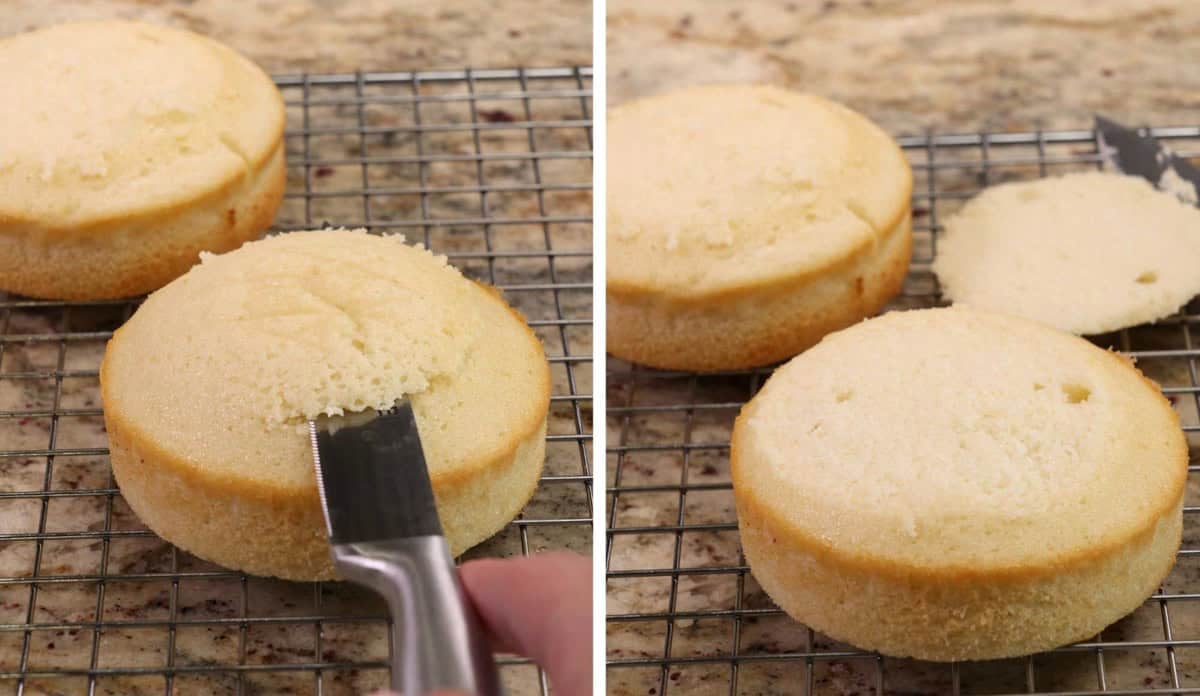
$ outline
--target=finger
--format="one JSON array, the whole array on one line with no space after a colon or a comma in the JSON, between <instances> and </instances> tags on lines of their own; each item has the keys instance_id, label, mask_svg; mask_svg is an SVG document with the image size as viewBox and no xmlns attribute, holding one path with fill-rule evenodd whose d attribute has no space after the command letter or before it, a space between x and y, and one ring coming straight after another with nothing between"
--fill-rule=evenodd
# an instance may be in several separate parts
<instances>
[{"instance_id":1,"label":"finger","mask_svg":"<svg viewBox=\"0 0 1200 696\"><path fill-rule=\"evenodd\" d=\"M493 636L498 650L525 655L545 669L555 692L564 696L586 696L591 690L592 630L591 559L573 553L555 552L513 559L488 559L466 562L461 569L464 585L483 621Z\"/></svg>"}]
</instances>

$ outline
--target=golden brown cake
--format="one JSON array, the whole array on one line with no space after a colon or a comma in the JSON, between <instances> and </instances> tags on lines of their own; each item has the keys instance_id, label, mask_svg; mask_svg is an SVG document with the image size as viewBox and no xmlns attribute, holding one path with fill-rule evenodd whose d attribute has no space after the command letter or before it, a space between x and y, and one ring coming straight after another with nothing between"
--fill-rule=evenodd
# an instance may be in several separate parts
<instances>
[{"instance_id":1,"label":"golden brown cake","mask_svg":"<svg viewBox=\"0 0 1200 696\"><path fill-rule=\"evenodd\" d=\"M889 655L942 661L994 659L1032 653L1091 637L1133 610L1152 594L1173 566L1180 543L1188 453L1179 418L1157 387L1121 356L1030 320L956 308L889 313L836 333L777 370L739 416L732 438L732 474L742 545L755 578L778 605L796 619L839 640Z\"/></svg>"},{"instance_id":2,"label":"golden brown cake","mask_svg":"<svg viewBox=\"0 0 1200 696\"><path fill-rule=\"evenodd\" d=\"M284 184L283 101L273 82L257 66L222 44L189 32L132 22L103 21L61 25L0 40L0 75L6 87L0 104L0 135L0 290L38 297L79 300L132 296L161 287L197 262L200 251L228 251L268 229L282 198Z\"/></svg>"},{"instance_id":3,"label":"golden brown cake","mask_svg":"<svg viewBox=\"0 0 1200 696\"><path fill-rule=\"evenodd\" d=\"M911 170L898 146L879 128L855 112L827 100L774 87L737 85L692 88L620 105L608 117L607 286L607 350L615 356L654 367L708 371L759 366L793 356L828 334L878 312L899 290L908 267L911 248Z\"/></svg>"},{"instance_id":4,"label":"golden brown cake","mask_svg":"<svg viewBox=\"0 0 1200 696\"><path fill-rule=\"evenodd\" d=\"M251 243L225 255L207 255L201 264L152 295L110 341L101 370L102 393L114 475L129 506L157 534L199 557L253 573L302 580L334 577L305 422L316 415L389 406L402 395L413 404L446 538L456 555L496 533L517 515L532 494L541 475L550 387L549 370L540 341L497 292L468 280L442 258L400 240L341 230L290 233Z\"/></svg>"}]
</instances>

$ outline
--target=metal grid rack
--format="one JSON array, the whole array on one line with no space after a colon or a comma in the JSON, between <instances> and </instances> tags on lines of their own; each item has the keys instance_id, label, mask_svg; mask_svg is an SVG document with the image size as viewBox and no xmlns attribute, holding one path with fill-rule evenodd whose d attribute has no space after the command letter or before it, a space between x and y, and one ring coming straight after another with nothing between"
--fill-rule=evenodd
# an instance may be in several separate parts
<instances>
[{"instance_id":1,"label":"metal grid rack","mask_svg":"<svg viewBox=\"0 0 1200 696\"><path fill-rule=\"evenodd\" d=\"M1200 505L1200 466L1190 465L1183 542L1177 565L1157 593L1132 614L1086 642L1026 658L980 663L942 664L887 658L836 642L797 623L780 611L757 585L740 551L728 466L729 435L738 410L760 387L772 369L704 375L652 370L610 359L608 370L607 517L608 683L611 694L803 694L1200 693ZM938 222L986 185L1102 166L1102 158L1092 130L938 135L899 138L914 168L914 253L910 274L892 308L916 308L943 304L929 264L935 256ZM1136 356L1140 368L1161 385L1182 417L1193 463L1200 454L1200 301L1194 301L1181 313L1161 322L1093 338L1096 343ZM1200 127L1152 129L1182 155L1200 155Z\"/></svg>"},{"instance_id":2,"label":"metal grid rack","mask_svg":"<svg viewBox=\"0 0 1200 696\"><path fill-rule=\"evenodd\" d=\"M144 694L361 693L387 686L389 646L386 609L373 595L342 583L302 584L252 577L204 562L154 536L132 515L111 478L99 401L97 372L107 338L137 308L138 300L68 304L0 295L0 691L19 694L76 693ZM329 224L405 234L448 257L468 275L501 288L543 339L551 365L553 384L545 476L520 518L467 556L515 555L556 547L590 553L591 545L591 68L566 68L277 76L287 107L288 190L274 231L298 230ZM548 693L545 678L534 666L515 657L500 657L501 677L511 694Z\"/></svg>"}]
</instances>

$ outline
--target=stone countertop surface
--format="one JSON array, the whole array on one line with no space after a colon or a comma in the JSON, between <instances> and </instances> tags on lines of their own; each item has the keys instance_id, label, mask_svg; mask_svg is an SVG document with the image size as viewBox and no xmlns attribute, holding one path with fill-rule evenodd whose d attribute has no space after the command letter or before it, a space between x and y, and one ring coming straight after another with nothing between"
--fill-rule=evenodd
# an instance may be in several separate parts
<instances>
[{"instance_id":1,"label":"stone countertop surface","mask_svg":"<svg viewBox=\"0 0 1200 696\"><path fill-rule=\"evenodd\" d=\"M1183 0L975 0L954 3L935 0L751 0L735 3L666 0L647 4L636 0L610 0L607 48L610 104L684 85L717 82L769 82L825 95L863 112L891 132L1006 130L1087 126L1096 111L1136 124L1195 125L1200 93L1200 4Z\"/></svg>"},{"instance_id":2,"label":"stone countertop surface","mask_svg":"<svg viewBox=\"0 0 1200 696\"><path fill-rule=\"evenodd\" d=\"M608 657L628 664L608 669L609 693L621 696L664 696L668 694L872 694L923 694L1130 690L1200 687L1200 650L1162 647L1168 625L1175 640L1200 640L1200 603L1184 598L1146 603L1095 638L1110 644L1139 642L1139 646L1054 652L1023 659L951 665L878 657L829 638L780 613L743 565L729 480L728 443L737 409L769 373L699 376L642 370L610 360L608 436L608 481L627 489L610 502L610 526L636 529L613 535L609 570L624 572L608 581L608 613L624 617L608 624ZM879 0L727 3L671 0L656 3L610 0L607 54L610 105L685 85L716 82L768 82L811 91L845 102L897 134L1089 127L1095 111L1136 124L1200 125L1200 65L1190 59L1200 47L1200 4L1180 2L1099 2ZM984 184L1039 176L1038 166L1016 162L1038 156L1033 146L993 147L990 180L983 176L980 148L941 149L938 160L956 166L916 170L917 192L925 192L931 176L939 200L917 197L913 270L894 308L929 306L938 302L928 264L932 254L931 219L949 214ZM1098 344L1128 351L1165 351L1141 360L1138 368L1167 388L1185 426L1200 428L1188 349L1195 347L1186 322L1171 320L1096 339ZM1186 595L1200 591L1200 561L1183 555L1162 586L1166 595ZM1047 154L1065 161L1094 151L1091 142L1049 146ZM1190 514L1185 517L1184 547L1192 551L1200 541L1200 528ZM1185 505L1200 501L1200 481L1192 476ZM1088 166L1077 162L1048 166L1050 174ZM915 164L927 162L924 150L907 151ZM1193 457L1200 448L1200 433L1190 432ZM655 662L668 653L675 661L665 670ZM686 615L672 622L661 618L673 610ZM674 565L690 570L672 579ZM692 411L679 405L706 404Z\"/></svg>"},{"instance_id":3,"label":"stone countertop surface","mask_svg":"<svg viewBox=\"0 0 1200 696\"><path fill-rule=\"evenodd\" d=\"M177 549L150 533L111 486L97 375L107 336L134 306L15 306L0 292L0 453L0 478L0 509L0 534L27 535L0 547L0 674L16 672L26 653L26 694L86 694L94 658L96 694L163 694L168 661L181 668L171 684L176 694L315 694L318 678L304 664L323 662L322 693L364 693L386 686L388 642L384 608L371 595L344 583L303 584L239 575ZM360 110L355 85L313 85L306 115L300 86L282 89L287 106L288 187L275 224L286 229L374 222L380 231L400 232L448 256L467 276L504 287L506 299L532 321L551 361L554 399L549 414L546 475L578 478L583 472L583 446L573 435L591 429L591 226L590 79L574 76L529 80L526 100L519 80L477 80L472 97L466 82L367 84ZM423 9L425 4L302 2L233 3L71 2L42 5L18 0L0 11L0 34L67 17L142 16L211 33L235 45L272 72L426 69L591 64L588 3L472 3L470 10ZM517 522L466 554L468 558L562 549L591 553L588 492L581 479L543 482ZM523 663L502 666L501 677L512 694L540 693L536 669ZM39 545L30 538L42 531L67 535ZM49 458L35 453L48 448L75 452ZM48 579L29 592L36 561L37 574ZM51 489L42 525L42 487ZM11 691L14 681L0 677L0 691ZM36 628L27 635L20 628L31 617ZM527 120L554 123L527 130ZM67 331L71 340L46 339Z\"/></svg>"},{"instance_id":4,"label":"stone countertop surface","mask_svg":"<svg viewBox=\"0 0 1200 696\"><path fill-rule=\"evenodd\" d=\"M137 19L189 29L222 40L274 73L373 70L398 71L459 68L572 66L592 64L591 3L587 0L532 0L424 2L414 0L135 0L6 0L0 15L0 35L7 35L59 22L107 18Z\"/></svg>"}]
</instances>

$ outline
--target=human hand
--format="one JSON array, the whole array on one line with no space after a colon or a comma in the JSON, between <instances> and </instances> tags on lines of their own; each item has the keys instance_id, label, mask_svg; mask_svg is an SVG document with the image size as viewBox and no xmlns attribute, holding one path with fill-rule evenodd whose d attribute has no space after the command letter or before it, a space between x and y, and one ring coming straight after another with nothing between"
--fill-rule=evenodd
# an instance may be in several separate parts
<instances>
[{"instance_id":1,"label":"human hand","mask_svg":"<svg viewBox=\"0 0 1200 696\"><path fill-rule=\"evenodd\" d=\"M488 632L493 651L514 653L527 657L545 670L554 693L564 696L585 696L592 693L592 597L591 562L589 558L569 552L550 552L526 557L503 559L484 559L465 562L460 569L463 584ZM456 692L443 692L428 696L462 696Z\"/></svg>"}]
</instances>

